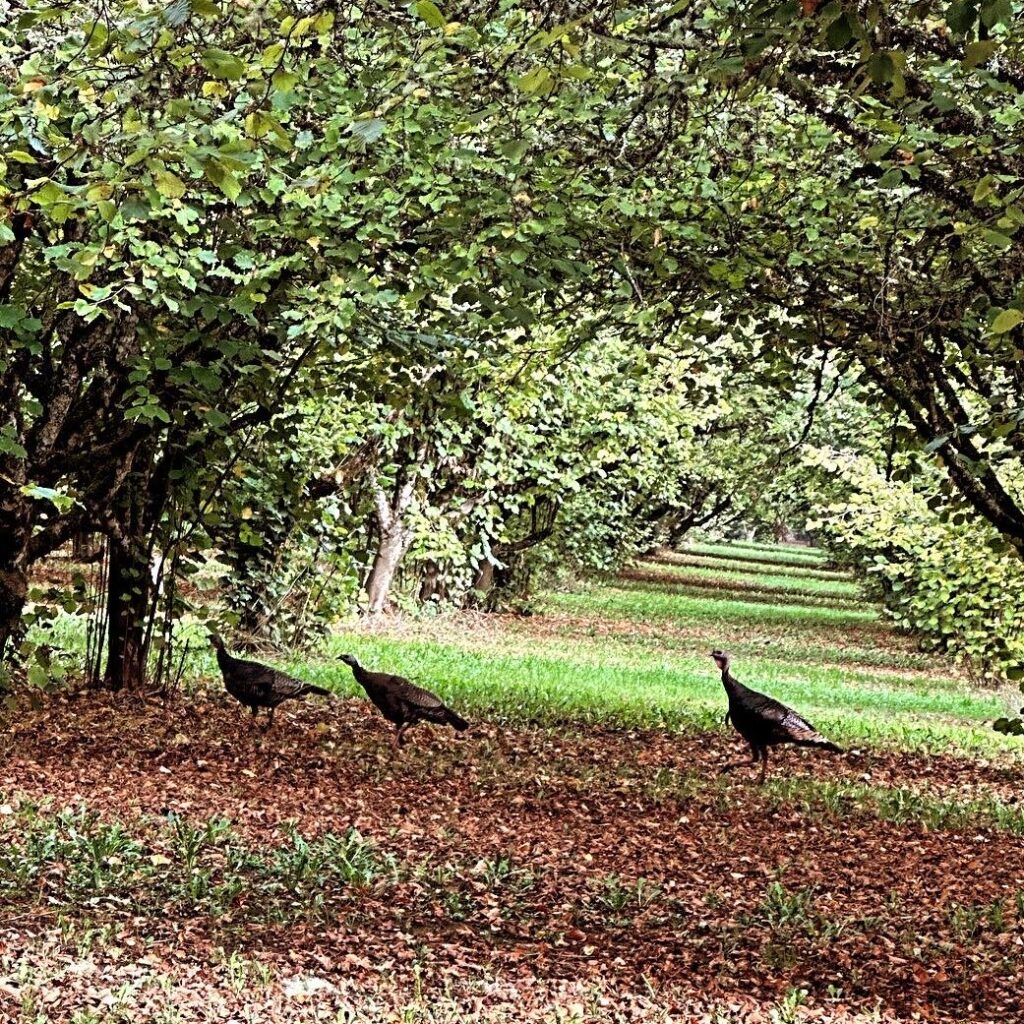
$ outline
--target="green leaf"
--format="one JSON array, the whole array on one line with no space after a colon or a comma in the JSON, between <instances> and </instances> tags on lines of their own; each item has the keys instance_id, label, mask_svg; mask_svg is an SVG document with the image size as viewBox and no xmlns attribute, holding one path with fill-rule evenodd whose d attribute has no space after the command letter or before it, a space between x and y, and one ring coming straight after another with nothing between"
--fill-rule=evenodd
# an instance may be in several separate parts
<instances>
[{"instance_id":1,"label":"green leaf","mask_svg":"<svg viewBox=\"0 0 1024 1024\"><path fill-rule=\"evenodd\" d=\"M973 0L959 0L951 4L946 13L946 20L949 27L956 34L965 35L971 30L978 16L977 5Z\"/></svg>"},{"instance_id":2,"label":"green leaf","mask_svg":"<svg viewBox=\"0 0 1024 1024\"><path fill-rule=\"evenodd\" d=\"M168 198L182 198L186 192L186 185L176 174L167 170L159 170L154 173L154 185L160 194Z\"/></svg>"},{"instance_id":3,"label":"green leaf","mask_svg":"<svg viewBox=\"0 0 1024 1024\"><path fill-rule=\"evenodd\" d=\"M885 84L891 81L896 70L892 56L887 52L879 51L872 54L867 63L867 71L872 80L877 84Z\"/></svg>"},{"instance_id":4,"label":"green leaf","mask_svg":"<svg viewBox=\"0 0 1024 1024\"><path fill-rule=\"evenodd\" d=\"M519 139L504 143L500 147L501 153L514 163L519 162L529 149L531 144L528 141Z\"/></svg>"},{"instance_id":5,"label":"green leaf","mask_svg":"<svg viewBox=\"0 0 1024 1024\"><path fill-rule=\"evenodd\" d=\"M1000 249L1005 249L1010 247L1013 243L1012 238L1000 232L988 229L983 229L980 234L986 241Z\"/></svg>"},{"instance_id":6,"label":"green leaf","mask_svg":"<svg viewBox=\"0 0 1024 1024\"><path fill-rule=\"evenodd\" d=\"M244 77L246 70L245 64L236 56L224 50L216 48L207 48L201 56L200 60L203 66L213 77L226 80L236 80Z\"/></svg>"},{"instance_id":7,"label":"green leaf","mask_svg":"<svg viewBox=\"0 0 1024 1024\"><path fill-rule=\"evenodd\" d=\"M444 29L447 25L447 20L436 4L429 0L419 0L415 5L416 14L429 26L436 29Z\"/></svg>"},{"instance_id":8,"label":"green leaf","mask_svg":"<svg viewBox=\"0 0 1024 1024\"><path fill-rule=\"evenodd\" d=\"M972 68L988 61L998 46L998 40L973 41L965 48L965 56L962 63L965 67Z\"/></svg>"},{"instance_id":9,"label":"green leaf","mask_svg":"<svg viewBox=\"0 0 1024 1024\"><path fill-rule=\"evenodd\" d=\"M8 426L0 430L0 453L8 454L20 459L27 459L27 451L17 440L13 433L14 427Z\"/></svg>"},{"instance_id":10,"label":"green leaf","mask_svg":"<svg viewBox=\"0 0 1024 1024\"><path fill-rule=\"evenodd\" d=\"M850 17L847 13L842 13L829 25L826 35L827 42L832 49L839 50L843 49L849 44L853 37L853 26Z\"/></svg>"},{"instance_id":11,"label":"green leaf","mask_svg":"<svg viewBox=\"0 0 1024 1024\"><path fill-rule=\"evenodd\" d=\"M352 136L361 141L366 145L373 143L383 134L387 123L378 117L354 121L349 127L349 131Z\"/></svg>"},{"instance_id":12,"label":"green leaf","mask_svg":"<svg viewBox=\"0 0 1024 1024\"><path fill-rule=\"evenodd\" d=\"M1000 334L1008 332L1024 320L1024 313L1020 310L1011 308L1003 311L996 317L991 326L991 333L996 334Z\"/></svg>"},{"instance_id":13,"label":"green leaf","mask_svg":"<svg viewBox=\"0 0 1024 1024\"><path fill-rule=\"evenodd\" d=\"M995 179L991 175L987 175L978 182L973 195L973 202L978 203L992 193L994 190Z\"/></svg>"},{"instance_id":14,"label":"green leaf","mask_svg":"<svg viewBox=\"0 0 1024 1024\"><path fill-rule=\"evenodd\" d=\"M550 71L546 67L540 66L533 69L520 77L517 83L520 89L526 93L538 95L548 94L553 86L553 78Z\"/></svg>"},{"instance_id":15,"label":"green leaf","mask_svg":"<svg viewBox=\"0 0 1024 1024\"><path fill-rule=\"evenodd\" d=\"M217 160L210 160L203 165L205 173L209 180L221 190L227 198L233 200L237 199L241 192L241 185L235 175Z\"/></svg>"},{"instance_id":16,"label":"green leaf","mask_svg":"<svg viewBox=\"0 0 1024 1024\"><path fill-rule=\"evenodd\" d=\"M1011 0L985 0L981 7L981 17L983 24L990 28L1003 23L1009 23L1013 17L1013 9Z\"/></svg>"},{"instance_id":17,"label":"green leaf","mask_svg":"<svg viewBox=\"0 0 1024 1024\"><path fill-rule=\"evenodd\" d=\"M12 328L24 318L26 314L24 309L20 306L8 304L0 304L0 328L4 328L8 329Z\"/></svg>"}]
</instances>

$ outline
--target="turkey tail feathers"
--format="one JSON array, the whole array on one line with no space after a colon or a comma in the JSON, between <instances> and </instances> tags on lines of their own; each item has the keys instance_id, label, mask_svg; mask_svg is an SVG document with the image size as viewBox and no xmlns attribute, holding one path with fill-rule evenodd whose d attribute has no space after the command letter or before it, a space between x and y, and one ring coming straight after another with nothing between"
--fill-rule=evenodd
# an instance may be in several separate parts
<instances>
[{"instance_id":1,"label":"turkey tail feathers","mask_svg":"<svg viewBox=\"0 0 1024 1024\"><path fill-rule=\"evenodd\" d=\"M793 741L796 745L813 747L841 754L846 752L844 749L832 742L819 735L809 736L811 737L795 738Z\"/></svg>"},{"instance_id":2,"label":"turkey tail feathers","mask_svg":"<svg viewBox=\"0 0 1024 1024\"><path fill-rule=\"evenodd\" d=\"M469 728L469 724L467 721L450 709L446 708L447 716L447 723L451 725L457 732L462 732Z\"/></svg>"}]
</instances>

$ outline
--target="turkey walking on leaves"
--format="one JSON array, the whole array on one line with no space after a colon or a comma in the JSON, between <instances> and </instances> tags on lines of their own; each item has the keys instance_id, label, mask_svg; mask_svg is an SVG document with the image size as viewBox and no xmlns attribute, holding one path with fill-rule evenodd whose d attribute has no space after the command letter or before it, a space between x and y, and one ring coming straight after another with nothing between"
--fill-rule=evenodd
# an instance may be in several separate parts
<instances>
[{"instance_id":1,"label":"turkey walking on leaves","mask_svg":"<svg viewBox=\"0 0 1024 1024\"><path fill-rule=\"evenodd\" d=\"M397 675L369 670L362 666L354 655L341 655L341 660L352 668L356 681L363 687L372 703L378 708L386 720L397 727L391 744L397 749L404 744L404 734L412 726L421 721L452 726L457 732L464 732L470 724L449 708L434 694Z\"/></svg>"},{"instance_id":2,"label":"turkey walking on leaves","mask_svg":"<svg viewBox=\"0 0 1024 1024\"><path fill-rule=\"evenodd\" d=\"M760 781L764 781L767 765L769 747L786 743L844 753L841 748L824 737L808 722L794 711L773 698L745 686L733 677L730 671L730 656L717 648L711 655L722 674L722 681L728 696L729 706L726 718L750 745L753 763L761 762Z\"/></svg>"},{"instance_id":3,"label":"turkey walking on leaves","mask_svg":"<svg viewBox=\"0 0 1024 1024\"><path fill-rule=\"evenodd\" d=\"M315 685L304 683L280 671L256 662L236 658L228 653L220 636L213 634L208 638L216 651L217 660L227 691L242 704L250 708L254 721L259 708L266 708L269 712L265 729L270 730L276 707L285 700L302 697L308 694L328 696L330 691Z\"/></svg>"}]
</instances>

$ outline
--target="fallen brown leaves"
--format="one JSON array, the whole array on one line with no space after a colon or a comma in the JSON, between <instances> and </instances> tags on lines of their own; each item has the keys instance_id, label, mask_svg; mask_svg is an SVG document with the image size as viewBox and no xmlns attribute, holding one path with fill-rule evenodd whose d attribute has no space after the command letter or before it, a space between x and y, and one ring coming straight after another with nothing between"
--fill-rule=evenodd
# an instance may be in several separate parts
<instances>
[{"instance_id":1,"label":"fallen brown leaves","mask_svg":"<svg viewBox=\"0 0 1024 1024\"><path fill-rule=\"evenodd\" d=\"M401 760L390 756L385 726L362 701L313 702L287 709L267 737L251 732L246 716L218 694L166 706L84 693L50 700L13 721L0 771L0 789L9 801L40 800L55 808L81 804L125 823L169 812L198 821L222 815L251 843L278 844L286 821L310 838L354 826L403 866L398 882L366 891L312 920L152 919L116 913L117 945L76 959L50 937L55 920L45 905L17 907L0 928L0 955L49 970L81 960L79 974L62 977L50 1020L103 976L146 958L203 1012L230 1014L234 1005L266 1006L267 1020L284 1019L281 1000L336 1007L362 989L365 1002L400 1003L416 991L494 1020L527 1020L552 1000L607 999L608 1019L653 1019L679 1005L678 1020L698 1020L715 1005L739 1020L767 1020L767 1007L803 988L818 1020L844 1020L878 1006L899 1020L1018 1020L1024 926L1015 903L1024 862L1021 838L986 826L930 832L919 824L898 825L864 816L836 817L772 803L741 771L724 788L660 785L666 778L714 777L737 750L721 733L682 737L653 732L476 729L465 742L422 728ZM985 792L1012 796L1018 783L1013 765L876 752L832 758L788 751L774 767L780 773L915 787L948 796ZM273 979L261 994L254 982L232 993L218 949L269 968ZM998 906L1005 924L965 927L954 909ZM602 1019L600 1005L582 1019Z\"/></svg>"}]
</instances>

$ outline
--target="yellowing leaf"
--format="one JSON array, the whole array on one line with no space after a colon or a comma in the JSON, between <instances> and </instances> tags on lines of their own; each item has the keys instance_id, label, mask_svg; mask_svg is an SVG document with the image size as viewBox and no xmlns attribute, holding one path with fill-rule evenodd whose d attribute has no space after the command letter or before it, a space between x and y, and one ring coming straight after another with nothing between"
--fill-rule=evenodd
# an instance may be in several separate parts
<instances>
[{"instance_id":1,"label":"yellowing leaf","mask_svg":"<svg viewBox=\"0 0 1024 1024\"><path fill-rule=\"evenodd\" d=\"M1003 311L995 318L991 327L992 334L1000 334L1005 333L1011 330L1024 320L1024 313L1020 310L1011 308Z\"/></svg>"},{"instance_id":2,"label":"yellowing leaf","mask_svg":"<svg viewBox=\"0 0 1024 1024\"><path fill-rule=\"evenodd\" d=\"M435 3L430 0L419 0L415 5L416 12L422 20L432 28L444 29L447 23L447 20Z\"/></svg>"},{"instance_id":3,"label":"yellowing leaf","mask_svg":"<svg viewBox=\"0 0 1024 1024\"><path fill-rule=\"evenodd\" d=\"M158 192L168 198L181 198L186 193L186 185L176 174L167 170L158 170L154 175L154 183Z\"/></svg>"},{"instance_id":4,"label":"yellowing leaf","mask_svg":"<svg viewBox=\"0 0 1024 1024\"><path fill-rule=\"evenodd\" d=\"M987 40L970 43L965 50L965 56L963 62L964 66L971 68L984 63L992 56L998 44L998 40Z\"/></svg>"}]
</instances>

